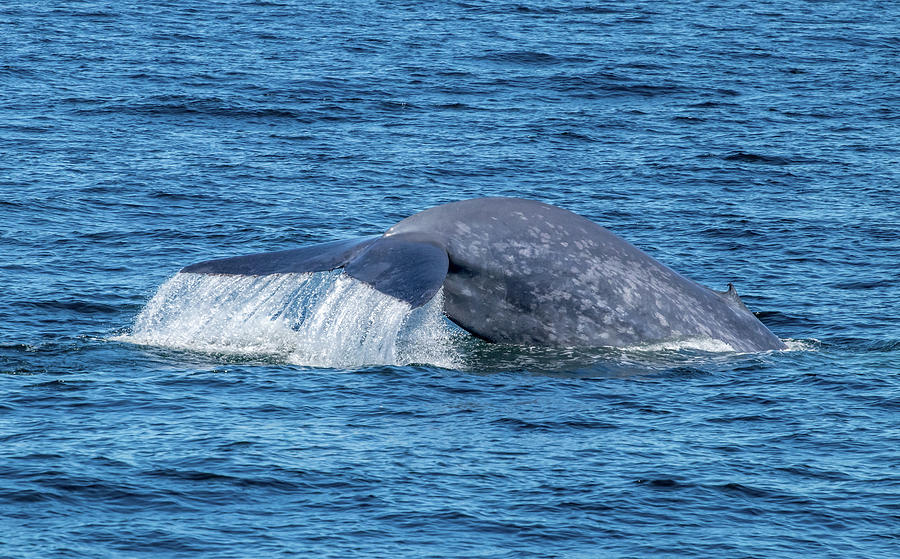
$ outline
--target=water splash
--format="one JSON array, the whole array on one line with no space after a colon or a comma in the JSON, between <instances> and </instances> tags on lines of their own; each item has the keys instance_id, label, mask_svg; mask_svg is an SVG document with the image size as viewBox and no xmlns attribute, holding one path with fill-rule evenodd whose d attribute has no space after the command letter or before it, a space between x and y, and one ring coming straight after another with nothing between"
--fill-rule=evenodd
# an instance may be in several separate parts
<instances>
[{"instance_id":1,"label":"water splash","mask_svg":"<svg viewBox=\"0 0 900 559\"><path fill-rule=\"evenodd\" d=\"M234 276L179 273L163 284L135 319L131 332L115 339L138 344L219 354L273 357L293 364L321 367L352 368L366 365L423 363L458 369L460 359L454 346L455 332L443 315L442 291L426 305L412 310L407 303L381 293L367 285L339 272L298 274L276 274L264 276Z\"/></svg>"},{"instance_id":2,"label":"water splash","mask_svg":"<svg viewBox=\"0 0 900 559\"><path fill-rule=\"evenodd\" d=\"M622 348L623 351L630 352L673 352L696 351L713 354L716 353L733 353L736 351L733 346L724 341L709 337L694 337L684 339L642 344Z\"/></svg>"},{"instance_id":3,"label":"water splash","mask_svg":"<svg viewBox=\"0 0 900 559\"><path fill-rule=\"evenodd\" d=\"M787 348L783 351L790 352L798 351L807 352L812 352L819 351L821 347L821 341L815 338L805 339L795 339L788 338L781 340L786 344Z\"/></svg>"}]
</instances>

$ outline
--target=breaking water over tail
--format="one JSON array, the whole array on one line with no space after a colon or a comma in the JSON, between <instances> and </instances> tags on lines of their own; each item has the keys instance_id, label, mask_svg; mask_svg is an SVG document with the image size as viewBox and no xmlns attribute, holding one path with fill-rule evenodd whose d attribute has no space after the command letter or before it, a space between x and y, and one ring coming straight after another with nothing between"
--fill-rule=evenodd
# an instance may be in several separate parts
<instances>
[{"instance_id":1,"label":"breaking water over tail","mask_svg":"<svg viewBox=\"0 0 900 559\"><path fill-rule=\"evenodd\" d=\"M413 309L406 303L384 294L340 272L240 276L179 273L163 284L135 319L131 332L115 339L138 344L218 354L264 356L299 365L320 367L351 368L368 365L405 365L413 363L429 364L449 368L459 368L460 360L454 342L457 334L443 315L443 297L441 292L423 307Z\"/></svg>"},{"instance_id":2,"label":"breaking water over tail","mask_svg":"<svg viewBox=\"0 0 900 559\"><path fill-rule=\"evenodd\" d=\"M517 370L524 367L533 371L580 370L586 367L596 374L620 374L622 370L648 372L692 364L713 362L736 355L732 347L718 339L696 338L622 348L600 347L567 348L485 344L459 329L444 316L442 290L424 306L412 309L408 303L382 293L340 271L274 274L257 276L178 273L161 286L135 319L130 332L114 337L116 341L217 355L256 358L312 367L351 369L367 366L419 364L466 370Z\"/></svg>"}]
</instances>

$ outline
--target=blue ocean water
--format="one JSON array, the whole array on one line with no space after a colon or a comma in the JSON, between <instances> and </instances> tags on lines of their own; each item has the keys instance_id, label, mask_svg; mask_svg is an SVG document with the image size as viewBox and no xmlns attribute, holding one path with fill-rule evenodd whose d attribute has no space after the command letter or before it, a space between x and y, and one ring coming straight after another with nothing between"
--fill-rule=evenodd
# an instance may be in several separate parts
<instances>
[{"instance_id":1,"label":"blue ocean water","mask_svg":"<svg viewBox=\"0 0 900 559\"><path fill-rule=\"evenodd\" d=\"M900 146L900 8L895 2L595 2L371 1L237 1L7 2L0 6L0 511L0 556L9 557L799 557L896 557L900 551ZM319 278L331 299L311 287L298 306L323 318L316 332L270 329L251 309L287 292L277 285L243 285L226 321L206 322L221 301L222 285L182 285L171 279L180 268L196 261L378 233L403 218L439 203L486 195L532 197L572 210L611 229L683 274L718 290L733 281L747 304L791 350L743 356L701 347L565 349L491 346L442 324L438 307L412 320L383 300L369 300L335 278ZM167 330L147 318L164 307Z\"/></svg>"}]
</instances>

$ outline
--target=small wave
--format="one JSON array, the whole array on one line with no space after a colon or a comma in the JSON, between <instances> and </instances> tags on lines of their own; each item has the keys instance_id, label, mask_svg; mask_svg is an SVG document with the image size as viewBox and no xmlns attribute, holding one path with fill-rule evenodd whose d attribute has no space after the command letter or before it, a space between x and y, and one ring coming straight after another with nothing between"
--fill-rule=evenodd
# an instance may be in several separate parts
<instances>
[{"instance_id":1,"label":"small wave","mask_svg":"<svg viewBox=\"0 0 900 559\"><path fill-rule=\"evenodd\" d=\"M883 279L878 279L851 281L843 281L831 283L830 286L838 289L851 290L865 290L872 289L891 288L898 283L898 280L894 278L887 278Z\"/></svg>"},{"instance_id":2,"label":"small wave","mask_svg":"<svg viewBox=\"0 0 900 559\"><path fill-rule=\"evenodd\" d=\"M19 306L27 306L38 309L65 310L69 310L85 314L108 314L115 313L119 311L118 307L97 302L71 299L64 300L34 301L23 301L19 302Z\"/></svg>"},{"instance_id":3,"label":"small wave","mask_svg":"<svg viewBox=\"0 0 900 559\"><path fill-rule=\"evenodd\" d=\"M447 103L437 104L432 107L435 109L441 110L456 111L485 111L488 110L480 107L459 102L453 102L451 103Z\"/></svg>"},{"instance_id":4,"label":"small wave","mask_svg":"<svg viewBox=\"0 0 900 559\"><path fill-rule=\"evenodd\" d=\"M877 352L892 352L900 350L900 340L877 340L868 343L867 348L868 351Z\"/></svg>"},{"instance_id":5,"label":"small wave","mask_svg":"<svg viewBox=\"0 0 900 559\"><path fill-rule=\"evenodd\" d=\"M559 63L559 59L553 55L537 51L512 51L510 52L504 52L492 53L478 57L475 59L485 61L506 63L528 65L549 65Z\"/></svg>"},{"instance_id":6,"label":"small wave","mask_svg":"<svg viewBox=\"0 0 900 559\"><path fill-rule=\"evenodd\" d=\"M814 161L807 158L796 156L791 157L774 155L760 154L745 152L734 152L722 157L725 161L733 161L746 163L783 166L795 164L810 163L814 163Z\"/></svg>"},{"instance_id":7,"label":"small wave","mask_svg":"<svg viewBox=\"0 0 900 559\"><path fill-rule=\"evenodd\" d=\"M809 352L818 351L821 346L821 342L816 339L799 339L801 340L786 338L781 341L788 347L782 351L793 352L797 351L802 352Z\"/></svg>"},{"instance_id":8,"label":"small wave","mask_svg":"<svg viewBox=\"0 0 900 559\"><path fill-rule=\"evenodd\" d=\"M8 64L0 65L0 76L25 77L34 76L36 72L33 70L26 67L15 66Z\"/></svg>"},{"instance_id":9,"label":"small wave","mask_svg":"<svg viewBox=\"0 0 900 559\"><path fill-rule=\"evenodd\" d=\"M646 97L670 96L690 92L685 87L675 83L646 83L636 82L626 74L615 74L603 72L584 76L557 75L549 79L554 90L566 93L579 98L592 99L621 96Z\"/></svg>"},{"instance_id":10,"label":"small wave","mask_svg":"<svg viewBox=\"0 0 900 559\"><path fill-rule=\"evenodd\" d=\"M367 285L339 272L307 274L276 274L265 276L231 276L179 273L163 284L135 319L131 332L112 339L137 344L223 355L263 356L302 366L352 368L368 365L404 365L419 363L451 368L460 366L453 344L454 333L443 316L443 298L441 292L425 306L412 310L407 303L383 294Z\"/></svg>"},{"instance_id":11,"label":"small wave","mask_svg":"<svg viewBox=\"0 0 900 559\"><path fill-rule=\"evenodd\" d=\"M75 111L80 114L106 114L111 113L145 115L176 116L191 115L243 119L249 118L295 120L302 121L309 120L309 115L300 110L283 106L257 105L230 102L218 97L193 97L182 95L162 95L128 100L115 100L95 106L80 108Z\"/></svg>"}]
</instances>

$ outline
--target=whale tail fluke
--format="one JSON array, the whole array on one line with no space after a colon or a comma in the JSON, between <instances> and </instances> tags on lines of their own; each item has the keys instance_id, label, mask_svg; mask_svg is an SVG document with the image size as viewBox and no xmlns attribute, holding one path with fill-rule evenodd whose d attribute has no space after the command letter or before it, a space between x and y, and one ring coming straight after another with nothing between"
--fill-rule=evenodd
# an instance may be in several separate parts
<instances>
[{"instance_id":1,"label":"whale tail fluke","mask_svg":"<svg viewBox=\"0 0 900 559\"><path fill-rule=\"evenodd\" d=\"M296 249L247 255L206 261L190 265L182 269L182 273L225 275L258 276L278 274L322 272L342 268L348 275L369 285L381 292L408 303L413 309L429 302L441 288L449 266L449 259L445 250L433 244L397 237L369 237L312 245Z\"/></svg>"}]
</instances>

